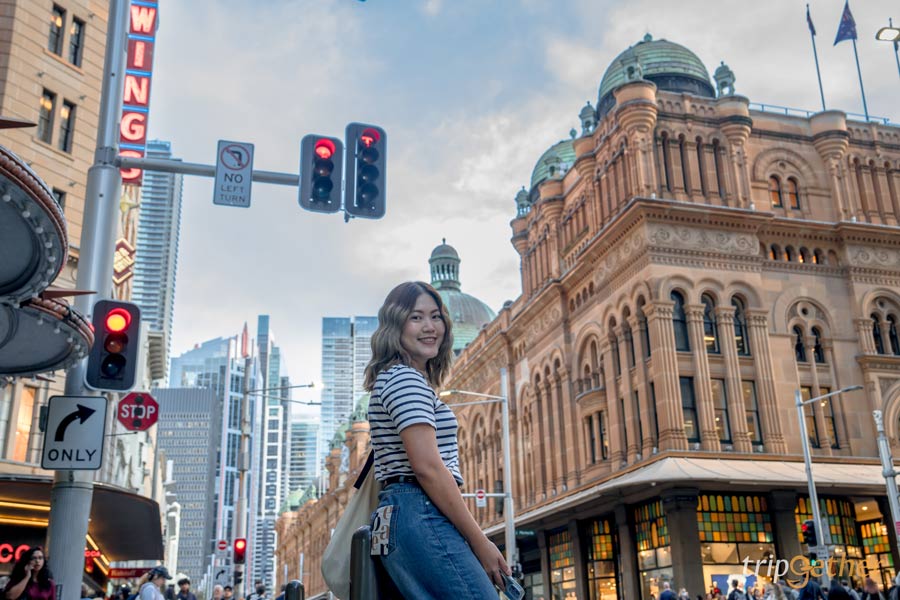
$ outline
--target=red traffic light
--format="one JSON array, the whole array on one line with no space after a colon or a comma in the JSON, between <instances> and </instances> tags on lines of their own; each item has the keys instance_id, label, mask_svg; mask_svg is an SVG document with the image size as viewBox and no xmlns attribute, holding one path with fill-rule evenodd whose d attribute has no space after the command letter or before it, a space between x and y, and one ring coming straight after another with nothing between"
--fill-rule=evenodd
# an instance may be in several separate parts
<instances>
[{"instance_id":1,"label":"red traffic light","mask_svg":"<svg viewBox=\"0 0 900 600\"><path fill-rule=\"evenodd\" d=\"M377 130L370 128L366 128L361 134L359 140L364 147L369 148L380 140L380 136Z\"/></svg>"},{"instance_id":2,"label":"red traffic light","mask_svg":"<svg viewBox=\"0 0 900 600\"><path fill-rule=\"evenodd\" d=\"M118 333L126 330L130 324L131 320L131 316L129 312L122 308L114 308L107 313L105 320L105 326L107 330L114 333Z\"/></svg>"},{"instance_id":3,"label":"red traffic light","mask_svg":"<svg viewBox=\"0 0 900 600\"><path fill-rule=\"evenodd\" d=\"M247 542L245 538L236 538L234 541L234 545L233 560L234 564L241 564L245 563L246 559L246 554Z\"/></svg>"},{"instance_id":4,"label":"red traffic light","mask_svg":"<svg viewBox=\"0 0 900 600\"><path fill-rule=\"evenodd\" d=\"M336 153L336 146L330 139L320 139L315 144L314 151L317 156L322 159L329 159Z\"/></svg>"},{"instance_id":5,"label":"red traffic light","mask_svg":"<svg viewBox=\"0 0 900 600\"><path fill-rule=\"evenodd\" d=\"M244 550L246 547L246 540L244 539L237 539L234 543L235 549L241 551L239 550Z\"/></svg>"}]
</instances>

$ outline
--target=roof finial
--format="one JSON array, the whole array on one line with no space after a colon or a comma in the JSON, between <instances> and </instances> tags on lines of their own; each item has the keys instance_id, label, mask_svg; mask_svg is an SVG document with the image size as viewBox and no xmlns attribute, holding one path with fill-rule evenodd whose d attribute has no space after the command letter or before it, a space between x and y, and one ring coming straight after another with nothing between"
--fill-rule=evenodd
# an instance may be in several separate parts
<instances>
[{"instance_id":1,"label":"roof finial","mask_svg":"<svg viewBox=\"0 0 900 600\"><path fill-rule=\"evenodd\" d=\"M446 238L442 238L442 244L446 244Z\"/></svg>"}]
</instances>

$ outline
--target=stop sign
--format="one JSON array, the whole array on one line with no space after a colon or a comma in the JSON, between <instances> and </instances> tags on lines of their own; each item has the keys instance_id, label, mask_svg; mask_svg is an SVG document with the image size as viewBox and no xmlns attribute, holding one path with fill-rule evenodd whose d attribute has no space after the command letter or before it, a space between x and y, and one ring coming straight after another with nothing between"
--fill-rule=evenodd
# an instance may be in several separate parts
<instances>
[{"instance_id":1,"label":"stop sign","mask_svg":"<svg viewBox=\"0 0 900 600\"><path fill-rule=\"evenodd\" d=\"M131 431L143 431L156 424L159 414L159 405L150 394L141 392L132 392L121 399L118 405L117 414L118 421L127 429Z\"/></svg>"}]
</instances>

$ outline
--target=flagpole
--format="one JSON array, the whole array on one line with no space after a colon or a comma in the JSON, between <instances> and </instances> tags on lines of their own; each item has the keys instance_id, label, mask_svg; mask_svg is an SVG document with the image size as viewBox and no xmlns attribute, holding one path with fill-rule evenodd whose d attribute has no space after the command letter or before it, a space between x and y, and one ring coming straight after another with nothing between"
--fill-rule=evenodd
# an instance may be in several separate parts
<instances>
[{"instance_id":1,"label":"flagpole","mask_svg":"<svg viewBox=\"0 0 900 600\"><path fill-rule=\"evenodd\" d=\"M811 25L811 19L809 13L809 4L807 4L807 19L810 26L810 33L813 50L818 82L822 106L822 110L826 111L826 106L821 76L819 63L817 55L817 51L814 31Z\"/></svg>"},{"instance_id":2,"label":"flagpole","mask_svg":"<svg viewBox=\"0 0 900 600\"><path fill-rule=\"evenodd\" d=\"M859 80L864 111L865 118L868 123L869 117L868 113L867 106L861 73L858 57L856 42L855 37L852 41Z\"/></svg>"}]
</instances>

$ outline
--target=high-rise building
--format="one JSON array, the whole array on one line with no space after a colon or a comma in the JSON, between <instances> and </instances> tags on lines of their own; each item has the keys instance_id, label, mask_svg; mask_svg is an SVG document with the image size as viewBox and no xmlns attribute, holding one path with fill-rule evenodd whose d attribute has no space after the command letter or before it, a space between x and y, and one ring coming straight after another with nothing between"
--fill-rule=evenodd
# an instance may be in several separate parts
<instances>
[{"instance_id":1,"label":"high-rise building","mask_svg":"<svg viewBox=\"0 0 900 600\"><path fill-rule=\"evenodd\" d=\"M214 526L213 537L208 540L206 555L213 554L215 539L231 540L235 537L239 488L239 467L241 440L241 405L246 365L250 347L246 324L242 335L228 338L217 338L203 343L171 361L170 384L176 387L198 387L212 389L222 408L218 422L220 441L218 450L215 494L207 504L213 512ZM256 468L246 473L247 499L245 538L254 540L259 480ZM255 395L250 398L251 440L258 439L262 433ZM256 358L250 358L249 389L255 389L259 380L259 365ZM253 572L254 560L266 559L252 548L248 556L247 572ZM254 464L255 445L251 444L250 465Z\"/></svg>"},{"instance_id":2,"label":"high-rise building","mask_svg":"<svg viewBox=\"0 0 900 600\"><path fill-rule=\"evenodd\" d=\"M289 473L285 497L288 504L287 508L292 509L296 507L295 502L315 480L317 449L318 423L308 419L299 418L291 420L290 429L289 451L288 455Z\"/></svg>"},{"instance_id":3,"label":"high-rise building","mask_svg":"<svg viewBox=\"0 0 900 600\"><path fill-rule=\"evenodd\" d=\"M221 404L214 388L170 388L154 390L153 395L159 404L158 439L159 447L173 463L176 495L181 508L177 568L193 581L199 582L205 571L215 524L214 514L210 509L210 499L216 496L216 469L221 431Z\"/></svg>"},{"instance_id":4,"label":"high-rise building","mask_svg":"<svg viewBox=\"0 0 900 600\"><path fill-rule=\"evenodd\" d=\"M322 378L324 385L321 396L320 423L318 448L317 452L320 459L327 455L333 437L340 424L347 419L353 410L356 398L364 392L363 388L364 370L371 357L370 339L378 325L377 317L357 317L324 317L322 323Z\"/></svg>"},{"instance_id":5,"label":"high-rise building","mask_svg":"<svg viewBox=\"0 0 900 600\"><path fill-rule=\"evenodd\" d=\"M176 275L182 200L183 175L154 171L146 171L143 176L136 243L132 300L140 306L142 319L147 324L150 331L160 332L163 336L163 354L160 358L163 368L167 365L171 346L171 335L173 320ZM152 140L147 143L146 157L172 159L171 143L167 141Z\"/></svg>"}]
</instances>

